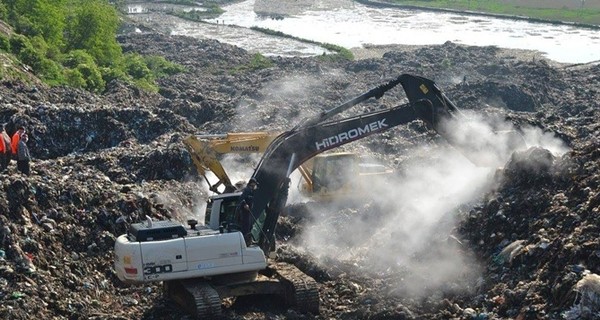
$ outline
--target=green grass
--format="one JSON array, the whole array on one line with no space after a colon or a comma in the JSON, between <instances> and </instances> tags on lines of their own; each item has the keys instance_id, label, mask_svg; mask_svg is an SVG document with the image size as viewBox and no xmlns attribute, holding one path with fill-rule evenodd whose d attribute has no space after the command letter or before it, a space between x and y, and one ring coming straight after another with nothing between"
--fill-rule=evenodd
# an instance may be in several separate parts
<instances>
[{"instance_id":1,"label":"green grass","mask_svg":"<svg viewBox=\"0 0 600 320\"><path fill-rule=\"evenodd\" d=\"M353 60L354 57L351 51L343 47L336 45L327 43L323 43L306 39L295 37L281 32L266 28L256 27L251 27L251 29L269 35L281 37L288 38L303 42L320 46L330 51L336 52L332 55L323 54L320 58L327 60Z\"/></svg>"},{"instance_id":2,"label":"green grass","mask_svg":"<svg viewBox=\"0 0 600 320\"><path fill-rule=\"evenodd\" d=\"M408 5L424 7L475 11L487 13L512 15L529 17L535 19L562 21L583 24L600 25L600 9L558 9L521 7L517 5L500 3L495 1L487 0L481 1L467 0L389 0L387 2L403 5Z\"/></svg>"},{"instance_id":3,"label":"green grass","mask_svg":"<svg viewBox=\"0 0 600 320\"><path fill-rule=\"evenodd\" d=\"M226 12L216 4L212 4L204 7L205 11L196 10L188 11L184 11L178 10L167 12L166 13L188 20L198 22L203 22L204 19L210 19L215 18Z\"/></svg>"},{"instance_id":4,"label":"green grass","mask_svg":"<svg viewBox=\"0 0 600 320\"><path fill-rule=\"evenodd\" d=\"M29 84L34 83L39 83L40 80L35 77L32 73L25 70L23 65L13 55L6 52L0 51L0 80L5 81L18 80Z\"/></svg>"},{"instance_id":5,"label":"green grass","mask_svg":"<svg viewBox=\"0 0 600 320\"><path fill-rule=\"evenodd\" d=\"M251 61L247 64L238 66L231 70L231 74L243 73L241 72L251 71L269 68L273 66L273 62L268 58L259 53L253 55Z\"/></svg>"}]
</instances>

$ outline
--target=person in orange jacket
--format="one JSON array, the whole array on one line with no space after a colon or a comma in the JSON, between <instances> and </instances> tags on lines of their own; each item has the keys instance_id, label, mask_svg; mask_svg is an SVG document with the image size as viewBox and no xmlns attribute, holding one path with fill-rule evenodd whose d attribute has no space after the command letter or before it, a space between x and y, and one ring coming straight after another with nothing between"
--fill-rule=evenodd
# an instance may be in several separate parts
<instances>
[{"instance_id":1,"label":"person in orange jacket","mask_svg":"<svg viewBox=\"0 0 600 320\"><path fill-rule=\"evenodd\" d=\"M25 128L21 125L13 135L11 139L11 146L12 156L16 161L17 157L17 153L19 141L21 137L25 132Z\"/></svg>"}]
</instances>

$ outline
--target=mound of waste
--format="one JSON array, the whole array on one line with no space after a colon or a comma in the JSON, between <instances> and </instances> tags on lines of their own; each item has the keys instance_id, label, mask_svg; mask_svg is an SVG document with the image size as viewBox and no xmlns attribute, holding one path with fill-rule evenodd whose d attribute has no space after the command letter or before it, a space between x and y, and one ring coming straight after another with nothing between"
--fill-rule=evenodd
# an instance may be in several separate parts
<instances>
[{"instance_id":1,"label":"mound of waste","mask_svg":"<svg viewBox=\"0 0 600 320\"><path fill-rule=\"evenodd\" d=\"M17 82L0 82L1 119L10 133L21 124L27 128L33 161L31 176L17 173L14 162L0 177L0 319L181 319L187 315L163 297L160 284L126 286L117 279L112 267L114 238L125 232L128 224L150 218L184 221L190 216L202 221L207 187L197 175L181 140L191 134L285 129L293 127L302 118L336 106L402 73L414 73L434 80L458 107L470 113L537 130L521 133L532 147L513 154L502 167L483 172L468 162L442 138L418 121L349 146L345 149L370 154L397 169L393 182L374 187L368 198L336 204L295 203L289 206L278 227L278 260L291 262L318 281L322 305L319 315L303 314L262 296L223 302L225 319L451 319L594 319L599 309L600 245L599 241L600 179L600 66L558 66L542 60L524 60L496 47L468 47L449 43L412 50L392 50L379 59L332 61L318 58L270 58L274 66L264 69L248 69L253 54L216 41L155 34L132 34L119 37L125 51L162 55L185 66L188 72L161 79L159 93L145 93L125 83L114 82L100 96L65 87L50 88ZM407 102L400 91L343 113L346 117ZM469 169L470 177L456 173L456 168Z\"/></svg>"}]
</instances>

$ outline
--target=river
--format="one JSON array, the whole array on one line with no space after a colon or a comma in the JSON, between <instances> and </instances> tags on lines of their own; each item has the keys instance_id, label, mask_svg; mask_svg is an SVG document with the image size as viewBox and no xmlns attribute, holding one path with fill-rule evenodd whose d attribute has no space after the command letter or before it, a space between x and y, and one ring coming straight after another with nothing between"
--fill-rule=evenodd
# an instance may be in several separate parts
<instances>
[{"instance_id":1,"label":"river","mask_svg":"<svg viewBox=\"0 0 600 320\"><path fill-rule=\"evenodd\" d=\"M368 45L422 45L441 44L447 41L466 45L485 46L492 45L504 48L538 50L547 58L563 63L587 63L600 60L600 30L575 26L532 22L520 20L442 12L366 6L349 0L310 1L304 6L288 6L284 2L296 0L249 0L223 7L226 12L217 19L206 20L210 23L191 22L172 17L164 17L156 13L132 14L135 19L141 19L173 34L216 39L223 42L236 45L252 52L259 52L265 55L300 56L323 54L324 48L289 39L275 38L247 29L254 26L275 30L299 38L338 45L348 48L359 48ZM271 18L255 13L264 11L266 1L280 4L277 8L269 7L270 11L277 13L277 18Z\"/></svg>"}]
</instances>

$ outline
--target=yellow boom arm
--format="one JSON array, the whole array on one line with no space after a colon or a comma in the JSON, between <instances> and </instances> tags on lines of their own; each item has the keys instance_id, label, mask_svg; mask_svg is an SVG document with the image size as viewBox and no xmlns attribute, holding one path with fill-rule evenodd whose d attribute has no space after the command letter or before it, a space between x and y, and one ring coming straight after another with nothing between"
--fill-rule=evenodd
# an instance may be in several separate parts
<instances>
[{"instance_id":1,"label":"yellow boom arm","mask_svg":"<svg viewBox=\"0 0 600 320\"><path fill-rule=\"evenodd\" d=\"M278 132L251 132L247 133L233 133L206 135L195 135L187 137L183 142L187 149L199 174L204 177L208 184L211 191L219 193L218 188L221 184L225 186L225 192L234 192L236 188L232 183L219 160L219 155L229 153L264 153L267 147L279 134ZM212 171L219 180L216 184L211 184L206 177L206 171Z\"/></svg>"}]
</instances>

